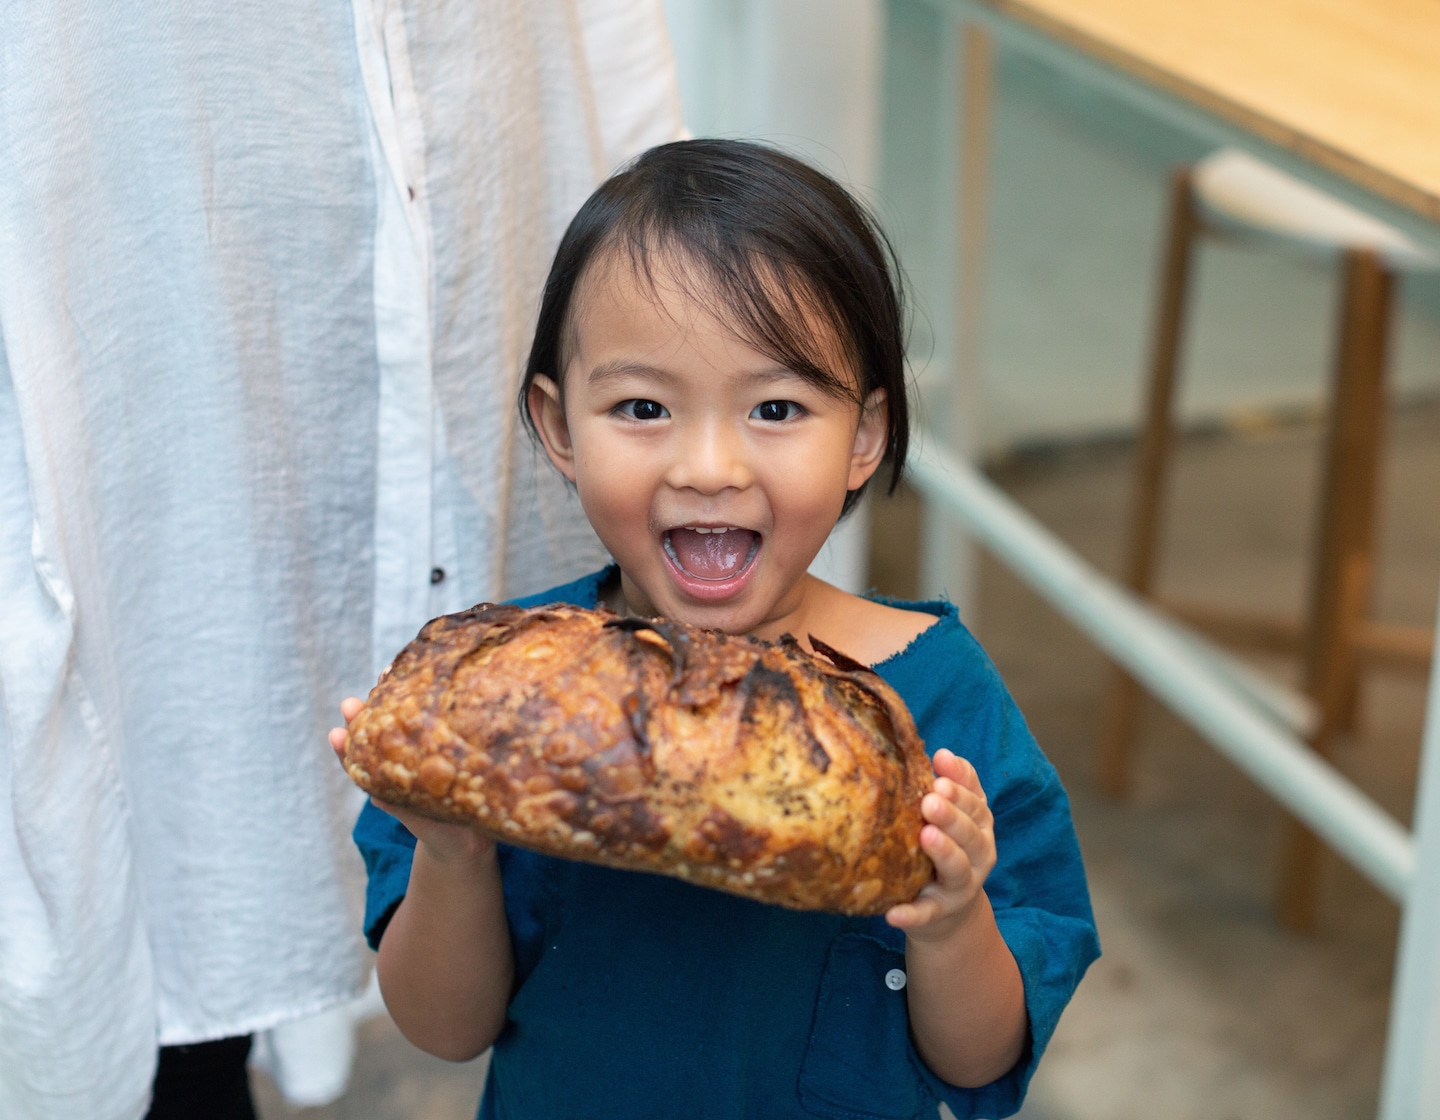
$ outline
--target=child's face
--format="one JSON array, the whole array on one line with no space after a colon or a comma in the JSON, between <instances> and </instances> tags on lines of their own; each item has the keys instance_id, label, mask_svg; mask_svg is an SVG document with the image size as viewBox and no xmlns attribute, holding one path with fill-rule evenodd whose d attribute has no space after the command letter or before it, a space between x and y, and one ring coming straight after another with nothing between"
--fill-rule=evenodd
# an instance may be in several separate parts
<instances>
[{"instance_id":1,"label":"child's face","mask_svg":"<svg viewBox=\"0 0 1440 1120\"><path fill-rule=\"evenodd\" d=\"M553 380L537 378L529 402L552 462L575 483L588 520L621 568L625 599L636 613L662 615L729 632L776 636L805 614L806 570L838 519L847 491L863 484L880 464L886 438L883 390L873 393L865 409L821 390L740 339L687 294L661 259L655 261L653 286L623 259L594 262L575 293L573 346L564 376L563 410ZM818 364L840 371L838 340Z\"/></svg>"}]
</instances>

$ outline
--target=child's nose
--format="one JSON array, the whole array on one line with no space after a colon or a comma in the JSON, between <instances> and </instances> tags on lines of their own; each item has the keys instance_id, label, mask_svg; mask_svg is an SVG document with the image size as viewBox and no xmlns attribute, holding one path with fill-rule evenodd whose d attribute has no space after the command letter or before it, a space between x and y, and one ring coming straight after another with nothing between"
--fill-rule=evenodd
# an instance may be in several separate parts
<instances>
[{"instance_id":1,"label":"child's nose","mask_svg":"<svg viewBox=\"0 0 1440 1120\"><path fill-rule=\"evenodd\" d=\"M718 493L726 489L743 489L753 483L753 474L749 464L745 440L726 423L699 424L681 440L669 474L669 484L678 489L692 489L705 494Z\"/></svg>"}]
</instances>

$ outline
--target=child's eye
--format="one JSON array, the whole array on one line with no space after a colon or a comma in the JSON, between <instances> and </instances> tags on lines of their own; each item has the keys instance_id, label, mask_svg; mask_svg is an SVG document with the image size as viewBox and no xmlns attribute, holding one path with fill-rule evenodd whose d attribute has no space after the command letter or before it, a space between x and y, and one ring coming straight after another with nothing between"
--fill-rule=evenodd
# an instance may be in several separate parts
<instances>
[{"instance_id":1,"label":"child's eye","mask_svg":"<svg viewBox=\"0 0 1440 1120\"><path fill-rule=\"evenodd\" d=\"M803 410L796 402L781 400L772 400L763 402L755 407L750 414L751 418L769 422L780 422L794 419L801 415Z\"/></svg>"},{"instance_id":2,"label":"child's eye","mask_svg":"<svg viewBox=\"0 0 1440 1120\"><path fill-rule=\"evenodd\" d=\"M620 414L636 420L647 421L665 418L668 414L664 406L654 400L640 399L632 399L624 401L617 405L614 411Z\"/></svg>"}]
</instances>

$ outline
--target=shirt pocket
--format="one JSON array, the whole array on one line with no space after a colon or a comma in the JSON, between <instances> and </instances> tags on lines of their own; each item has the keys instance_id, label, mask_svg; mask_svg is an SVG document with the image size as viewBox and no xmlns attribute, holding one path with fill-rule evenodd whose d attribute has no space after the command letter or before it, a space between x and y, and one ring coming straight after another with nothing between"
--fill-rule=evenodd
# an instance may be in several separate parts
<instances>
[{"instance_id":1,"label":"shirt pocket","mask_svg":"<svg viewBox=\"0 0 1440 1120\"><path fill-rule=\"evenodd\" d=\"M903 953L868 935L848 932L833 939L822 974L812 1030L800 1070L798 1087L801 1105L812 1114L837 1120L908 1120L934 1111L936 1106L923 1081L909 1039Z\"/></svg>"}]
</instances>

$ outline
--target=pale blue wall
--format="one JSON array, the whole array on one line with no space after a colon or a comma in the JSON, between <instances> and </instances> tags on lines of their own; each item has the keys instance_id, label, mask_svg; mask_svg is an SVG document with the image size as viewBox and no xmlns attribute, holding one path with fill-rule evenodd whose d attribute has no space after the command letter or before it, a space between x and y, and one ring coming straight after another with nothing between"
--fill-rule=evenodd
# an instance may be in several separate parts
<instances>
[{"instance_id":1,"label":"pale blue wall","mask_svg":"<svg viewBox=\"0 0 1440 1120\"><path fill-rule=\"evenodd\" d=\"M1135 414L1169 167L1206 150L1197 141L1113 98L1018 57L1001 55L995 112L983 381L978 426L982 446L992 451L1027 441L1088 436L1127 427ZM804 153L871 195L897 240L919 299L911 355L926 381L943 381L949 298L951 96L946 84L953 36L941 13L919 0L666 0L691 127L698 133L763 136ZM1183 409L1192 420L1217 418L1250 408L1318 401L1328 359L1333 277L1318 266L1216 246L1202 253ZM1429 278L1403 287L1395 350L1395 382L1401 393L1440 392L1440 282ZM881 69L883 36L890 37L889 67Z\"/></svg>"}]
</instances>

